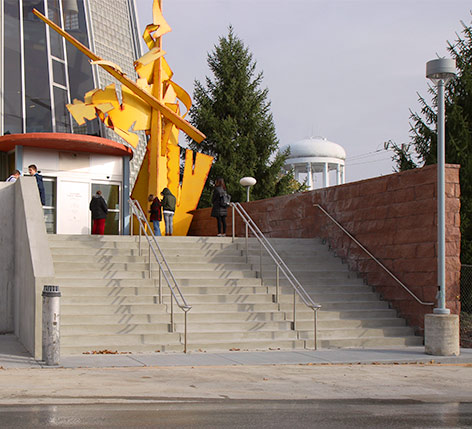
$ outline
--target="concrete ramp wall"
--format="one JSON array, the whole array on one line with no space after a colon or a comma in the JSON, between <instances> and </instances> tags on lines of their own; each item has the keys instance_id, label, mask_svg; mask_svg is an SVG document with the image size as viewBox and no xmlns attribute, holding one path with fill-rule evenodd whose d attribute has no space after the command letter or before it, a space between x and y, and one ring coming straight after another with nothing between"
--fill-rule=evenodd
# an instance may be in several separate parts
<instances>
[{"instance_id":1,"label":"concrete ramp wall","mask_svg":"<svg viewBox=\"0 0 472 429\"><path fill-rule=\"evenodd\" d=\"M1 220L0 239L1 246L0 255L2 282L0 286L0 297L6 299L0 303L1 315L0 326L3 332L13 332L29 352L36 358L41 358L41 334L42 322L41 294L44 284L50 284L54 279L54 269L48 242L43 213L36 181L33 177L22 177L13 184L0 184L0 215Z\"/></svg>"}]
</instances>

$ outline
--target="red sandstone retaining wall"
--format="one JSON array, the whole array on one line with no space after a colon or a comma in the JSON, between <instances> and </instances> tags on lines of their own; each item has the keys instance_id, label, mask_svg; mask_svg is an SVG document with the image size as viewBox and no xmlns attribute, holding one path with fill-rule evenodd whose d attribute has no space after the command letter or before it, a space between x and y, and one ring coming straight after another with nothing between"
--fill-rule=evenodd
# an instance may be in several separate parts
<instances>
[{"instance_id":1,"label":"red sandstone retaining wall","mask_svg":"<svg viewBox=\"0 0 472 429\"><path fill-rule=\"evenodd\" d=\"M436 165L314 191L262 200L242 204L266 236L291 238L308 237L319 237L326 240L337 255L347 261L351 269L356 271L413 326L419 334L423 332L425 314L431 313L433 306L420 305L354 243L347 235L340 230L314 204L319 204L330 214L423 301L436 302L437 284L437 211L436 192L437 170ZM447 307L456 315L460 310L460 203L459 166L446 165L446 255ZM216 235L216 220L210 217L211 209L196 210L188 235ZM236 235L242 236L244 232L243 222L237 220ZM231 233L231 214L229 209L227 232Z\"/></svg>"}]
</instances>

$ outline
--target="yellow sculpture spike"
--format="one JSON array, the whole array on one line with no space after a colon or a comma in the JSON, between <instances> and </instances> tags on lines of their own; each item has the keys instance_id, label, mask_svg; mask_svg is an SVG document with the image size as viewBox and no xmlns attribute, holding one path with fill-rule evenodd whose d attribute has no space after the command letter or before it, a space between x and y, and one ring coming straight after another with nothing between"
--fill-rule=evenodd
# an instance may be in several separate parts
<instances>
[{"instance_id":1,"label":"yellow sculpture spike","mask_svg":"<svg viewBox=\"0 0 472 429\"><path fill-rule=\"evenodd\" d=\"M148 194L160 195L162 189L167 186L178 199L176 211L174 217L174 235L183 235L187 233L192 217L188 212L196 208L214 157L197 153L194 166L192 151L187 150L183 179L180 186L180 149L178 145L179 129L199 143L206 137L183 118L191 108L191 99L187 92L172 80L173 73L164 57L165 52L162 48L162 36L171 30L162 13L161 0L153 0L153 23L146 27L143 36L149 51L134 63L139 79L135 82L128 78L117 65L99 57L70 35L34 9L34 14L90 58L92 63L101 67L114 77L121 83L122 103L119 103L114 83L103 90L98 89L90 91L85 95L84 102L77 100L67 107L78 123L83 124L97 115L105 124L128 142L133 148L137 147L139 137L133 131L144 130L149 137L146 154L134 187L132 196L140 201L142 206L146 208ZM179 102L185 106L185 114L181 116Z\"/></svg>"}]
</instances>

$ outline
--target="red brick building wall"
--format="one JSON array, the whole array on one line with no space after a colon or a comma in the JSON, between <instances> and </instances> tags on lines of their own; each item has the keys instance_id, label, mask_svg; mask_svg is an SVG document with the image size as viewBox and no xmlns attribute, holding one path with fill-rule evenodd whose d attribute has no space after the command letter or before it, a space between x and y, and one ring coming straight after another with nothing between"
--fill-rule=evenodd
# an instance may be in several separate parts
<instances>
[{"instance_id":1,"label":"red brick building wall","mask_svg":"<svg viewBox=\"0 0 472 429\"><path fill-rule=\"evenodd\" d=\"M303 193L244 203L244 207L265 235L269 237L319 237L325 239L336 254L347 261L351 269L357 271L386 300L421 334L423 329L424 314L431 313L434 306L425 306L418 303L343 232L315 205L319 204L379 260L418 297L424 302L436 302L437 284L437 210L436 191L437 171L436 166L428 166L423 168ZM460 202L459 167L455 165L446 165L446 255L447 307L456 315L460 310ZM216 220L210 217L210 209L196 210L189 235L216 235ZM244 235L244 225L236 219L236 236ZM231 232L231 209L228 215L228 236Z\"/></svg>"}]
</instances>

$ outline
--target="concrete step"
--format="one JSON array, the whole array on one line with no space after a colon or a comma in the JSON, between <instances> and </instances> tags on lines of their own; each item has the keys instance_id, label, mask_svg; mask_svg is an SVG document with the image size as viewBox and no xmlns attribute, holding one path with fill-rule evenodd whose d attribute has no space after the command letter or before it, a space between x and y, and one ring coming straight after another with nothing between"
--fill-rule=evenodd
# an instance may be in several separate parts
<instances>
[{"instance_id":1,"label":"concrete step","mask_svg":"<svg viewBox=\"0 0 472 429\"><path fill-rule=\"evenodd\" d=\"M61 287L98 287L105 286L109 287L113 286L118 287L135 287L152 286L158 283L157 277L153 279L143 278L77 278L71 277L64 272L64 277L56 278L56 283ZM229 278L197 279L178 279L179 286L187 286L191 287L196 286L242 287L243 286L258 287L262 287L260 279L254 278L245 278L239 279ZM167 287L164 279L162 281L163 286Z\"/></svg>"},{"instance_id":2,"label":"concrete step","mask_svg":"<svg viewBox=\"0 0 472 429\"><path fill-rule=\"evenodd\" d=\"M158 296L158 286L120 287L97 286L93 287L83 286L79 287L67 285L61 285L62 297L73 297L86 296L90 297L103 296L111 297L132 296ZM180 286L184 296L226 295L248 295L246 294L264 295L268 294L271 295L275 293L275 288L269 288L260 286L254 287L248 287L215 286L211 287L199 286ZM162 284L162 292L163 296L170 296L169 289L166 284Z\"/></svg>"},{"instance_id":3,"label":"concrete step","mask_svg":"<svg viewBox=\"0 0 472 429\"><path fill-rule=\"evenodd\" d=\"M230 342L234 343L248 341L257 341L280 340L290 340L294 341L298 340L296 331L290 330L280 330L276 331L235 331L213 332L191 332L188 336L188 341L191 343L214 343L222 341L223 342Z\"/></svg>"},{"instance_id":4,"label":"concrete step","mask_svg":"<svg viewBox=\"0 0 472 429\"><path fill-rule=\"evenodd\" d=\"M61 320L61 337L63 336L67 337L77 335L117 335L132 334L136 335L149 334L164 334L170 332L170 323L126 324L108 324L92 325L64 324Z\"/></svg>"},{"instance_id":5,"label":"concrete step","mask_svg":"<svg viewBox=\"0 0 472 429\"><path fill-rule=\"evenodd\" d=\"M152 344L180 343L180 333L168 333L141 334L127 333L126 335L116 334L91 335L93 334L79 335L75 334L71 335L61 335L61 347L74 346L85 346L89 348L102 347L107 347L114 345L131 345L131 346L143 344L154 345Z\"/></svg>"},{"instance_id":6,"label":"concrete step","mask_svg":"<svg viewBox=\"0 0 472 429\"><path fill-rule=\"evenodd\" d=\"M187 347L188 351L200 352L209 351L207 352L230 351L238 352L236 351L261 350L288 350L303 349L305 342L302 340L284 340L280 339L274 340L239 341L233 342L228 341L224 342L220 341L212 343L208 342L197 343L189 340ZM76 355L96 351L105 350L120 353L142 353L165 352L182 352L184 347L182 343L167 343L163 344L155 344L151 345L147 344L133 345L108 344L104 346L98 345L94 347L78 346L71 345L65 346L61 346L61 353L64 355Z\"/></svg>"},{"instance_id":7,"label":"concrete step","mask_svg":"<svg viewBox=\"0 0 472 429\"><path fill-rule=\"evenodd\" d=\"M130 345L110 344L104 345L100 344L88 346L89 345L71 345L63 346L61 343L61 355L66 356L70 356L86 354L122 354L166 352L183 352L185 346L179 342L170 343L168 340L164 344L152 344L150 345L146 344Z\"/></svg>"},{"instance_id":8,"label":"concrete step","mask_svg":"<svg viewBox=\"0 0 472 429\"><path fill-rule=\"evenodd\" d=\"M199 322L192 320L187 327L189 333L197 333L220 332L226 333L231 332L276 331L287 331L292 329L292 322L288 321L229 321L221 321L217 323L213 321L209 322ZM181 321L175 324L175 328L177 332L184 332L184 325Z\"/></svg>"},{"instance_id":9,"label":"concrete step","mask_svg":"<svg viewBox=\"0 0 472 429\"><path fill-rule=\"evenodd\" d=\"M380 328L348 328L326 329L318 329L317 335L319 339L323 340L326 339L353 338L385 337L392 337L413 336L413 332L412 328L405 326L387 326ZM311 330L301 331L299 333L299 338L304 340L313 339L313 327Z\"/></svg>"},{"instance_id":10,"label":"concrete step","mask_svg":"<svg viewBox=\"0 0 472 429\"><path fill-rule=\"evenodd\" d=\"M338 320L361 320L383 318L398 318L396 310L387 308L376 309L360 309L328 310L323 307L318 312L317 317L319 322L325 320L331 322ZM297 306L296 315L297 323L308 321L313 324L314 315L313 311L305 306ZM293 320L292 310L285 312L287 320Z\"/></svg>"},{"instance_id":11,"label":"concrete step","mask_svg":"<svg viewBox=\"0 0 472 429\"><path fill-rule=\"evenodd\" d=\"M322 304L322 311L326 311L335 310L339 311L346 310L344 311L355 310L373 310L388 309L388 303L383 301L367 301L345 302L331 302L323 301ZM297 304L296 310L297 314L307 313L312 315L313 311L306 306L302 304ZM293 305L290 303L280 303L280 309L288 314L292 314L292 309Z\"/></svg>"},{"instance_id":12,"label":"concrete step","mask_svg":"<svg viewBox=\"0 0 472 429\"><path fill-rule=\"evenodd\" d=\"M188 321L188 326L192 325L195 323L210 323L217 328L220 323L234 323L257 322L275 321L280 322L285 321L285 314L281 312L271 311L254 311L232 312L219 311L219 306L212 313L199 312L195 312L193 308L187 313ZM183 324L184 319L184 315L181 311L174 314L174 320L176 324Z\"/></svg>"},{"instance_id":13,"label":"concrete step","mask_svg":"<svg viewBox=\"0 0 472 429\"><path fill-rule=\"evenodd\" d=\"M311 298L317 303L323 304L326 302L345 302L347 301L351 303L362 301L366 302L369 301L378 301L379 299L378 295L373 292L354 292L337 293L333 293L327 292L328 293L319 292L310 294ZM293 293L290 294L279 294L279 302L284 304L289 303L293 303ZM296 303L301 303L303 302L301 298L297 295Z\"/></svg>"},{"instance_id":14,"label":"concrete step","mask_svg":"<svg viewBox=\"0 0 472 429\"><path fill-rule=\"evenodd\" d=\"M61 305L61 312L65 315L88 315L86 314L95 315L117 315L150 314L168 314L166 306L162 304L157 304L125 305L111 305L69 304Z\"/></svg>"},{"instance_id":15,"label":"concrete step","mask_svg":"<svg viewBox=\"0 0 472 429\"><path fill-rule=\"evenodd\" d=\"M210 351L214 352L223 351L247 351L251 350L253 351L262 350L260 351L269 350L293 350L297 349L300 350L304 348L305 341L301 340L284 340L280 339L260 340L253 341L247 340L240 340L232 342L228 341L208 342L195 343L192 339L189 338L188 349L190 351Z\"/></svg>"},{"instance_id":16,"label":"concrete step","mask_svg":"<svg viewBox=\"0 0 472 429\"><path fill-rule=\"evenodd\" d=\"M125 271L121 270L117 271L112 270L108 271L95 270L80 270L70 269L65 271L56 271L56 278L59 279L65 278L88 279L145 279L149 277L149 273L145 271ZM206 271L173 270L173 274L176 279L224 279L256 278L256 273L250 270ZM152 278L158 279L159 274L159 270L152 270Z\"/></svg>"},{"instance_id":17,"label":"concrete step","mask_svg":"<svg viewBox=\"0 0 472 429\"><path fill-rule=\"evenodd\" d=\"M124 305L147 304L157 304L159 298L157 294L149 296L149 295L134 296L136 295L126 296L123 295L119 296L71 296L63 295L61 302L64 305L80 304L103 305ZM185 297L189 305L202 304L216 304L229 303L246 304L269 303L273 303L272 295L264 294L228 295L230 294L220 295L198 295L200 294L192 295L186 294ZM167 294L162 297L164 304L170 304L170 294Z\"/></svg>"},{"instance_id":18,"label":"concrete step","mask_svg":"<svg viewBox=\"0 0 472 429\"><path fill-rule=\"evenodd\" d=\"M111 271L148 271L149 266L148 262L142 261L130 263L101 262L97 261L92 264L88 262L84 263L82 261L78 262L54 262L55 272L72 271L70 272L81 271L96 271L97 269ZM198 264L186 264L184 269L190 273L200 271L242 271L240 270L252 271L251 267L244 263L230 263L220 264L214 263L202 262ZM180 264L169 264L171 271L176 272L183 266ZM151 264L151 266L154 271L158 271L158 264L154 259Z\"/></svg>"},{"instance_id":19,"label":"concrete step","mask_svg":"<svg viewBox=\"0 0 472 429\"><path fill-rule=\"evenodd\" d=\"M363 348L386 347L415 346L421 346L423 343L423 338L415 336L408 336L406 337L378 337L356 338L322 339L317 341L318 348L324 349L335 348ZM314 349L314 340L305 340L305 348L310 349Z\"/></svg>"},{"instance_id":20,"label":"concrete step","mask_svg":"<svg viewBox=\"0 0 472 429\"><path fill-rule=\"evenodd\" d=\"M118 325L125 327L129 325L144 324L163 324L168 325L170 322L170 314L166 312L155 313L129 314L114 314L116 313L103 314L71 313L62 311L63 313L60 320L61 326L80 326L87 330L89 326L95 327L103 325Z\"/></svg>"},{"instance_id":21,"label":"concrete step","mask_svg":"<svg viewBox=\"0 0 472 429\"><path fill-rule=\"evenodd\" d=\"M359 319L352 319L354 320L346 319L332 319L322 320L318 319L317 325L319 330L334 329L343 329L366 328L378 328L394 326L405 326L405 322L404 319L396 318L383 318L377 317L379 318ZM313 329L313 320L307 321L296 321L296 329L302 331L309 331Z\"/></svg>"}]
</instances>

